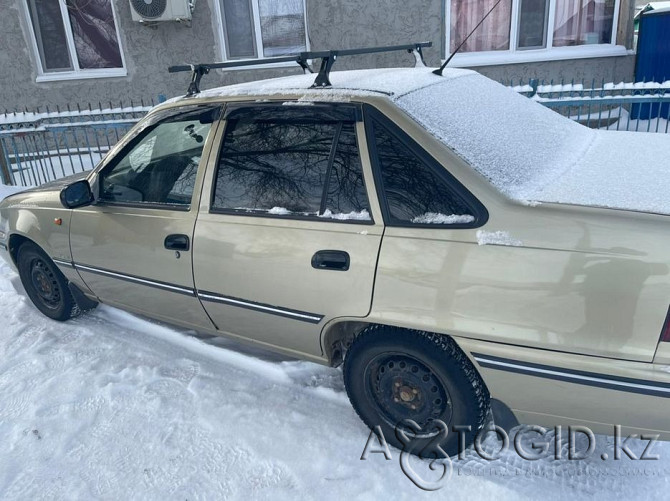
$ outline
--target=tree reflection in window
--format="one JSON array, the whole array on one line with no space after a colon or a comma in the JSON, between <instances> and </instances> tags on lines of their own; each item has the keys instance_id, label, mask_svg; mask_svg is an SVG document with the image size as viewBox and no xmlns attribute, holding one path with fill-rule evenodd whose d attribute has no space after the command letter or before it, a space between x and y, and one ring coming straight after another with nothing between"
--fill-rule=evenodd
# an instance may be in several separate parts
<instances>
[{"instance_id":1,"label":"tree reflection in window","mask_svg":"<svg viewBox=\"0 0 670 501\"><path fill-rule=\"evenodd\" d=\"M469 223L475 220L472 211L462 198L455 192L435 170L420 158L403 142L378 121L374 120L374 134L378 159L380 166L385 196L392 222L399 223L423 223L448 224Z\"/></svg>"},{"instance_id":2,"label":"tree reflection in window","mask_svg":"<svg viewBox=\"0 0 670 501\"><path fill-rule=\"evenodd\" d=\"M336 150L328 187L326 209L334 213L346 214L352 212L361 212L365 210L369 210L366 189L363 179L359 153L356 140L355 129L352 123L343 124Z\"/></svg>"},{"instance_id":3,"label":"tree reflection in window","mask_svg":"<svg viewBox=\"0 0 670 501\"><path fill-rule=\"evenodd\" d=\"M304 121L296 120L262 120L248 121L231 119L228 124L220 159L213 204L214 208L285 215L314 216L323 215L327 210L334 214L345 214L352 211L368 211L368 204L353 123Z\"/></svg>"}]
</instances>

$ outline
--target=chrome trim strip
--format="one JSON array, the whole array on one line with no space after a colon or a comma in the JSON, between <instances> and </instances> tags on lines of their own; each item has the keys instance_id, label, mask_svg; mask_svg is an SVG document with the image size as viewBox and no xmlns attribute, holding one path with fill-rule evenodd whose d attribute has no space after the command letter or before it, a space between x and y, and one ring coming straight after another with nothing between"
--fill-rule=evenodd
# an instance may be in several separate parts
<instances>
[{"instance_id":1,"label":"chrome trim strip","mask_svg":"<svg viewBox=\"0 0 670 501\"><path fill-rule=\"evenodd\" d=\"M319 315L310 313L287 309L265 304L242 300L242 299L219 295L212 293L199 291L197 294L202 299L209 301L218 302L244 308L260 311L267 313L273 314L311 323L318 323L323 319L323 315Z\"/></svg>"},{"instance_id":2,"label":"chrome trim strip","mask_svg":"<svg viewBox=\"0 0 670 501\"><path fill-rule=\"evenodd\" d=\"M62 266L70 268L74 268L74 264L72 262L56 259L52 258L52 261L56 264L60 266Z\"/></svg>"},{"instance_id":3,"label":"chrome trim strip","mask_svg":"<svg viewBox=\"0 0 670 501\"><path fill-rule=\"evenodd\" d=\"M538 377L615 390L665 397L670 397L670 384L651 381L634 379L580 371L529 363L472 353L473 357L482 367L530 375Z\"/></svg>"},{"instance_id":4,"label":"chrome trim strip","mask_svg":"<svg viewBox=\"0 0 670 501\"><path fill-rule=\"evenodd\" d=\"M166 283L146 279L130 275L123 274L91 266L74 263L75 269L85 271L123 280L148 286L170 291L193 296L195 294L193 289Z\"/></svg>"},{"instance_id":5,"label":"chrome trim strip","mask_svg":"<svg viewBox=\"0 0 670 501\"><path fill-rule=\"evenodd\" d=\"M167 283L155 281L140 277L128 275L113 271L76 263L69 263L62 261L55 260L53 261L64 266L71 266L78 270L127 281L160 289L192 296L196 296L202 300L223 303L232 306L240 307L302 321L316 324L320 323L325 316L263 304L232 297L224 296L214 293L202 291L197 292L193 289Z\"/></svg>"}]
</instances>

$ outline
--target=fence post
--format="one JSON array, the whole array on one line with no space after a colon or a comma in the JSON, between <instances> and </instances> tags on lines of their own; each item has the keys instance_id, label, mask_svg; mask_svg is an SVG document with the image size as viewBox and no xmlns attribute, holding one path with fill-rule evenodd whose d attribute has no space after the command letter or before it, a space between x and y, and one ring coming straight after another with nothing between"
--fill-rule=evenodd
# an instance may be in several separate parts
<instances>
[{"instance_id":1,"label":"fence post","mask_svg":"<svg viewBox=\"0 0 670 501\"><path fill-rule=\"evenodd\" d=\"M8 160L8 156L5 150L4 141L0 139L0 172L2 179L3 184L9 186L13 186L13 180L12 178Z\"/></svg>"}]
</instances>

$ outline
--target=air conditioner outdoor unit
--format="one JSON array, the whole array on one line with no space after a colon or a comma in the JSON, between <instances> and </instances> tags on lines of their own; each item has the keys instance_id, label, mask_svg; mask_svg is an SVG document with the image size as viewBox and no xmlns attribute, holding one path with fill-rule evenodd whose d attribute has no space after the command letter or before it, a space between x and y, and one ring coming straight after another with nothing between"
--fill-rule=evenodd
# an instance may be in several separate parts
<instances>
[{"instance_id":1,"label":"air conditioner outdoor unit","mask_svg":"<svg viewBox=\"0 0 670 501\"><path fill-rule=\"evenodd\" d=\"M139 22L148 23L168 21L190 21L192 16L192 11L194 6L195 0L130 0L132 19Z\"/></svg>"}]
</instances>

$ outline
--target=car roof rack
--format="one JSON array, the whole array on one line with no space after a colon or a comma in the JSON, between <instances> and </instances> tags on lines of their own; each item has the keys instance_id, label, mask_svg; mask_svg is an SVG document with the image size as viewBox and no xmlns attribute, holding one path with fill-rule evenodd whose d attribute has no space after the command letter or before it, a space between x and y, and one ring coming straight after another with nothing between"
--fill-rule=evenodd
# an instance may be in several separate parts
<instances>
[{"instance_id":1,"label":"car roof rack","mask_svg":"<svg viewBox=\"0 0 670 501\"><path fill-rule=\"evenodd\" d=\"M419 42L410 44L389 46L371 47L366 48L302 52L296 55L252 60L221 62L170 66L167 70L171 73L191 71L191 80L186 95L191 96L200 92L200 82L203 76L209 73L213 69L220 69L262 65L272 63L296 62L305 72L313 73L309 65L309 61L315 59L321 59L320 69L311 88L324 88L332 85L329 79L329 74L335 61L340 57L375 53L399 51L406 51L415 55L417 65L424 65L422 48L432 47L432 42Z\"/></svg>"}]
</instances>

